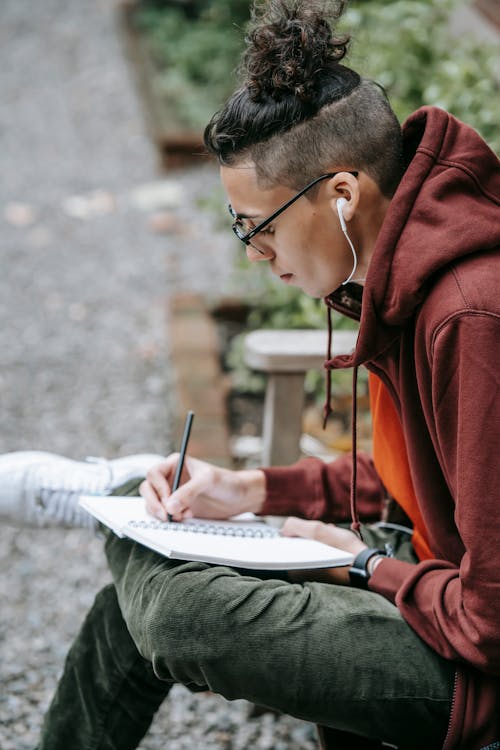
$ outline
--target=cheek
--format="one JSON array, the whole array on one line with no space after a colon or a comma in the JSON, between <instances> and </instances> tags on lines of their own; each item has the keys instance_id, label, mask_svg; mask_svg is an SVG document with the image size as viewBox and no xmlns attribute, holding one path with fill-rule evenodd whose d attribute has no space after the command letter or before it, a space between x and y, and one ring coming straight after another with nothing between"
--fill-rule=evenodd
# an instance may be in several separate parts
<instances>
[{"instance_id":1,"label":"cheek","mask_svg":"<svg viewBox=\"0 0 500 750\"><path fill-rule=\"evenodd\" d=\"M279 264L284 266L293 265L293 271L309 276L314 275L330 274L334 269L335 262L333 250L334 241L332 234L331 227L327 227L324 219L317 211L303 213L298 219L286 226L282 226L276 237L277 257Z\"/></svg>"},{"instance_id":2,"label":"cheek","mask_svg":"<svg viewBox=\"0 0 500 750\"><path fill-rule=\"evenodd\" d=\"M303 237L308 247L321 249L323 254L326 248L331 248L334 241L335 233L331 215L316 210L312 210L308 215L303 224Z\"/></svg>"}]
</instances>

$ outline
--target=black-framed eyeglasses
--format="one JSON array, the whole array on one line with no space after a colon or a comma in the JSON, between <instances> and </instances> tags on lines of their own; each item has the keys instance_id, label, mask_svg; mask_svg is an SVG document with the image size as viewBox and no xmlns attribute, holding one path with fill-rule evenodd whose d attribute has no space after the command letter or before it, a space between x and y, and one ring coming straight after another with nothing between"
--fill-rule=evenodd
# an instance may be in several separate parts
<instances>
[{"instance_id":1,"label":"black-framed eyeglasses","mask_svg":"<svg viewBox=\"0 0 500 750\"><path fill-rule=\"evenodd\" d=\"M228 205L228 209L234 220L232 227L234 233L246 246L250 244L261 253L263 249L258 247L252 242L252 239L309 190L322 180L333 177L340 173L338 172L324 174L316 178L308 184L294 196L256 226L250 229L245 223L251 221L248 217L242 216L235 213L231 205ZM349 171L353 176L357 177L359 173L356 171Z\"/></svg>"}]
</instances>

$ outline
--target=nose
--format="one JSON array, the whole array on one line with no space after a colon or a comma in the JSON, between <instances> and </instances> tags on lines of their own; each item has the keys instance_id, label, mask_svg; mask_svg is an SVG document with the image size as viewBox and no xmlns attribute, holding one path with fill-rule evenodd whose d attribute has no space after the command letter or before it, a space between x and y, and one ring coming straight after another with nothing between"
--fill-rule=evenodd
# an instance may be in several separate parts
<instances>
[{"instance_id":1,"label":"nose","mask_svg":"<svg viewBox=\"0 0 500 750\"><path fill-rule=\"evenodd\" d=\"M268 261L273 257L274 253L270 248L266 248L258 249L249 243L246 247L246 251L247 259L251 262Z\"/></svg>"}]
</instances>

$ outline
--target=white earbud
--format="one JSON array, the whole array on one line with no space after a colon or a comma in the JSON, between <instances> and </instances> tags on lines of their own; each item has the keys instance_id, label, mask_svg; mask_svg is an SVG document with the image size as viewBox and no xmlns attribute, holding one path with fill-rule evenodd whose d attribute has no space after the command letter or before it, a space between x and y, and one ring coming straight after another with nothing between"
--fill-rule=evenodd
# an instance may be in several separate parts
<instances>
[{"instance_id":1,"label":"white earbud","mask_svg":"<svg viewBox=\"0 0 500 750\"><path fill-rule=\"evenodd\" d=\"M337 212L342 230L345 234L347 232L346 223L343 214L343 207L347 204L347 200L344 198L339 198L336 203Z\"/></svg>"},{"instance_id":2,"label":"white earbud","mask_svg":"<svg viewBox=\"0 0 500 750\"><path fill-rule=\"evenodd\" d=\"M339 220L342 231L343 232L350 247L353 257L353 267L351 272L347 279L341 284L344 285L350 282L354 275L356 271L357 265L357 256L352 242L348 234L347 229L346 222L343 213L343 209L346 204L347 206L347 200L344 198L338 198L336 204L336 206Z\"/></svg>"}]
</instances>

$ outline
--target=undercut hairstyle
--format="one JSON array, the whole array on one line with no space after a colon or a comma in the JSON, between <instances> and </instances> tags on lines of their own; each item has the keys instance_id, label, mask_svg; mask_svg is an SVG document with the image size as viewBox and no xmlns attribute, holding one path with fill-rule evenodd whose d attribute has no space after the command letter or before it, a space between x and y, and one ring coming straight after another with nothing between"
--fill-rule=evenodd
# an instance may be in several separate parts
<instances>
[{"instance_id":1,"label":"undercut hairstyle","mask_svg":"<svg viewBox=\"0 0 500 750\"><path fill-rule=\"evenodd\" d=\"M335 35L333 28L345 8L346 0L268 0L254 3L245 52L240 67L241 85L213 117L205 129L204 140L207 151L216 156L220 164L230 167L251 162L255 167L259 183L266 187L282 184L298 190L318 176L332 170L364 171L375 181L385 196L392 197L404 171L401 128L381 88L341 63L347 51L350 37Z\"/></svg>"}]
</instances>

